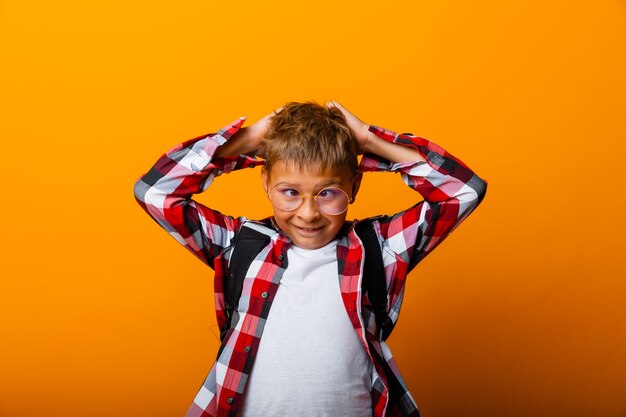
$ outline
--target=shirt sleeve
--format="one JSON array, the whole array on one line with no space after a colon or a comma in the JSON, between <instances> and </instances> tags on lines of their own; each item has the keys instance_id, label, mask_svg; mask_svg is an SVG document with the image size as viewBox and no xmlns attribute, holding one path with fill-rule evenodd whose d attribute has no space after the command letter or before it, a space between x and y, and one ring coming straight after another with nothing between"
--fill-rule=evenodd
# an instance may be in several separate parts
<instances>
[{"instance_id":1,"label":"shirt sleeve","mask_svg":"<svg viewBox=\"0 0 626 417\"><path fill-rule=\"evenodd\" d=\"M388 247L403 264L404 273L408 273L428 254L440 244L480 203L486 194L487 182L479 177L464 163L431 141L408 133L399 134L384 128L371 125L368 130L386 141L415 149L424 157L425 161L410 161L395 164L377 155L365 154L361 160L359 168L362 172L375 171L400 172L404 183L421 194L423 200L406 210L390 216L381 216L375 219L375 225L382 237L384 246Z\"/></svg>"},{"instance_id":2,"label":"shirt sleeve","mask_svg":"<svg viewBox=\"0 0 626 417\"><path fill-rule=\"evenodd\" d=\"M228 245L236 230L246 218L226 216L191 199L194 194L205 191L217 176L239 169L263 164L264 160L259 160L249 155L218 158L213 157L217 148L226 142L242 125L247 117L243 116L216 132L190 139L175 146L160 157L147 173L139 177L134 186L134 195L137 202L153 219L175 239L203 262L213 268L214 258Z\"/></svg>"}]
</instances>

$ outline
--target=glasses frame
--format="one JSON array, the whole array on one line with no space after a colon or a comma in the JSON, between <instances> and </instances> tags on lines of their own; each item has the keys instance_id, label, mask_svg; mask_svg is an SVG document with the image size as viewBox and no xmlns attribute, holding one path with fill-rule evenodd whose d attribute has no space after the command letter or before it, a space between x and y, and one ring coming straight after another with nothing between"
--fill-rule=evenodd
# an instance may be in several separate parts
<instances>
[{"instance_id":1,"label":"glasses frame","mask_svg":"<svg viewBox=\"0 0 626 417\"><path fill-rule=\"evenodd\" d=\"M333 186L324 188L319 191L316 195L307 195L303 193L300 194L300 202L297 207L287 210L276 206L270 197L271 193L276 187L287 184L280 183L275 185L267 192L266 196L272 205L272 206L281 211L290 212L295 211L302 207L305 198L312 198L315 202L319 210L323 213L329 215L339 215L344 213L348 210L349 206L352 202L352 197L341 188ZM334 213L332 214L327 212L321 208L317 200L317 199L322 191L328 190L329 189L333 189L340 190L348 199L348 204L345 209L338 213ZM299 192L301 191L296 187L291 187Z\"/></svg>"}]
</instances>

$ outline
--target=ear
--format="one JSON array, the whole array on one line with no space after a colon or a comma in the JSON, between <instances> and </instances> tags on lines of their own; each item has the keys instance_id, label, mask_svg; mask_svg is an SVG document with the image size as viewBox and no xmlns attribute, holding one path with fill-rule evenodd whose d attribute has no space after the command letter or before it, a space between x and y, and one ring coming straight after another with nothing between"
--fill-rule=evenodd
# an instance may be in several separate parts
<instances>
[{"instance_id":1,"label":"ear","mask_svg":"<svg viewBox=\"0 0 626 417\"><path fill-rule=\"evenodd\" d=\"M356 196L360 188L361 183L363 175L363 173L361 172L356 172L353 177L352 184L352 193L351 204L355 202L356 198Z\"/></svg>"}]
</instances>

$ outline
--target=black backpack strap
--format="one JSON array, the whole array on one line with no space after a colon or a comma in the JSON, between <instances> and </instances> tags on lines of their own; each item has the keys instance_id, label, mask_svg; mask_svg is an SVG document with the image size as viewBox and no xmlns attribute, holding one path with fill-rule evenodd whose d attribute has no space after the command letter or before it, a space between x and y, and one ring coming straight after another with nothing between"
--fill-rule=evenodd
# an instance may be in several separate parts
<instances>
[{"instance_id":1,"label":"black backpack strap","mask_svg":"<svg viewBox=\"0 0 626 417\"><path fill-rule=\"evenodd\" d=\"M376 322L378 326L382 331L382 336L383 340L387 339L393 329L394 324L388 316L387 311L388 298L384 270L384 266L381 249L371 220L365 220L357 223L355 227L355 231L363 243L364 247L364 266L362 284L362 289L367 292L368 297L374 308Z\"/></svg>"},{"instance_id":2,"label":"black backpack strap","mask_svg":"<svg viewBox=\"0 0 626 417\"><path fill-rule=\"evenodd\" d=\"M260 251L269 244L270 238L269 236L244 225L233 239L234 241L228 268L229 272L224 279L224 287L225 311L227 318L225 326L220 331L220 339L222 340L230 328L233 313L236 309L242 292L243 284L246 274L251 264Z\"/></svg>"}]
</instances>

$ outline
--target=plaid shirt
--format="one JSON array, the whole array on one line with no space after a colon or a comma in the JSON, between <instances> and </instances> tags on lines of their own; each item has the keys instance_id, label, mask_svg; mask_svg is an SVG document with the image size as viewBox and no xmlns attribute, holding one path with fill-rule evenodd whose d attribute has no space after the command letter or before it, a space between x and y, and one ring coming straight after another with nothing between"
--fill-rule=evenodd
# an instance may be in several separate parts
<instances>
[{"instance_id":1,"label":"plaid shirt","mask_svg":"<svg viewBox=\"0 0 626 417\"><path fill-rule=\"evenodd\" d=\"M260 165L265 162L248 155L219 158L211 158L216 148L226 142L243 124L246 118L241 117L215 133L211 133L183 142L162 155L148 172L136 181L134 191L137 202L167 232L203 262L215 270L214 288L217 322L221 329L226 322L223 278L228 271L232 239L242 227L251 227L269 236L271 240L251 264L246 276L239 304L232 317L232 325L222 341L217 358L185 417L235 416L240 405L247 380L251 371L267 317L283 273L287 267L286 252L292 241L275 227L272 221L252 221L243 217L236 218L224 215L193 200L192 195L206 190L217 176L238 169ZM425 198L406 210L391 216L384 215L372 218L382 251L388 295L388 313L393 322L397 321L402 303L407 274L474 210L484 197L487 184L463 163L432 142L408 133L399 134L371 124L369 130L384 140L416 149L427 161L393 163L373 154L365 154L360 163L360 171L385 171L400 172L404 182ZM354 222L347 222L338 237L337 253L339 285L346 312L362 345L373 364L371 400L373 417L392 416L419 416L419 411L400 374L390 351L377 328L372 306L361 287L364 248L353 229Z\"/></svg>"}]
</instances>

